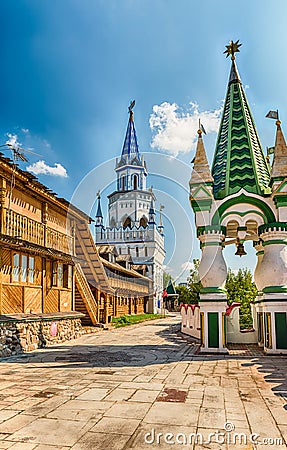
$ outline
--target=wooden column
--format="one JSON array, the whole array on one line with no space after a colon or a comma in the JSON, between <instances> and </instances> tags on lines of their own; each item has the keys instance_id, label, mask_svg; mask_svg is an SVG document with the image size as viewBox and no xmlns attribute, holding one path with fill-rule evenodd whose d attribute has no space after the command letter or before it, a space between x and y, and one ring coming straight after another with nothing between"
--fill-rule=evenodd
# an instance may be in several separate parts
<instances>
[{"instance_id":1,"label":"wooden column","mask_svg":"<svg viewBox=\"0 0 287 450\"><path fill-rule=\"evenodd\" d=\"M47 202L43 202L45 203L42 203L42 215L41 219L43 224L44 224L44 231L43 242L43 246L47 246L47 228L48 210L48 206Z\"/></svg>"},{"instance_id":2,"label":"wooden column","mask_svg":"<svg viewBox=\"0 0 287 450\"><path fill-rule=\"evenodd\" d=\"M0 177L0 232L1 234L5 234L5 209L6 191L6 180L2 177Z\"/></svg>"},{"instance_id":3,"label":"wooden column","mask_svg":"<svg viewBox=\"0 0 287 450\"><path fill-rule=\"evenodd\" d=\"M45 311L46 294L47 290L47 281L46 262L46 258L42 257L42 274L41 278L42 286L42 313L46 312Z\"/></svg>"}]
</instances>

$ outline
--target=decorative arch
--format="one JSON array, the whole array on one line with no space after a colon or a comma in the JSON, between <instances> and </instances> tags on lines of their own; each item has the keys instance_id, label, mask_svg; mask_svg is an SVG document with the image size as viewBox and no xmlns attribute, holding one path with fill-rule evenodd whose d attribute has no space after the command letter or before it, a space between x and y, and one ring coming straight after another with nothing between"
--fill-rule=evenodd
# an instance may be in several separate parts
<instances>
[{"instance_id":1,"label":"decorative arch","mask_svg":"<svg viewBox=\"0 0 287 450\"><path fill-rule=\"evenodd\" d=\"M241 194L241 195L231 198L222 203L214 214L212 218L212 225L220 224L222 220L222 216L227 209L232 206L236 206L241 203L244 203L258 207L264 215L264 222L266 223L275 222L276 220L275 216L273 212L269 206L263 201L255 197L251 197L244 195L246 194Z\"/></svg>"},{"instance_id":2,"label":"decorative arch","mask_svg":"<svg viewBox=\"0 0 287 450\"><path fill-rule=\"evenodd\" d=\"M123 174L120 179L120 190L124 191L125 189L125 177Z\"/></svg>"},{"instance_id":3,"label":"decorative arch","mask_svg":"<svg viewBox=\"0 0 287 450\"><path fill-rule=\"evenodd\" d=\"M137 174L134 174L133 177L133 189L136 190L138 189L138 178Z\"/></svg>"},{"instance_id":4,"label":"decorative arch","mask_svg":"<svg viewBox=\"0 0 287 450\"><path fill-rule=\"evenodd\" d=\"M131 223L131 219L130 217L126 217L124 221L123 222L123 229L129 228L130 230L132 226Z\"/></svg>"},{"instance_id":5,"label":"decorative arch","mask_svg":"<svg viewBox=\"0 0 287 450\"><path fill-rule=\"evenodd\" d=\"M140 219L139 226L145 228L146 228L148 224L148 219L144 216Z\"/></svg>"}]
</instances>

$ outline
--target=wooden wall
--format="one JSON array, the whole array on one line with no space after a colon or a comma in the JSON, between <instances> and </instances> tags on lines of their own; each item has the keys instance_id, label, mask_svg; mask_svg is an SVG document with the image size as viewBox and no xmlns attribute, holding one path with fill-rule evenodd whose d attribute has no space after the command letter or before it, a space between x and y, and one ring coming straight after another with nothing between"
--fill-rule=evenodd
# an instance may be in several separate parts
<instances>
[{"instance_id":1,"label":"wooden wall","mask_svg":"<svg viewBox=\"0 0 287 450\"><path fill-rule=\"evenodd\" d=\"M14 251L7 249L0 249L0 314L35 313L49 313L63 311L72 311L72 289L56 287L52 285L52 260L47 260L38 255L32 255L35 259L34 283L22 282L14 282L12 277L13 267L13 255Z\"/></svg>"}]
</instances>

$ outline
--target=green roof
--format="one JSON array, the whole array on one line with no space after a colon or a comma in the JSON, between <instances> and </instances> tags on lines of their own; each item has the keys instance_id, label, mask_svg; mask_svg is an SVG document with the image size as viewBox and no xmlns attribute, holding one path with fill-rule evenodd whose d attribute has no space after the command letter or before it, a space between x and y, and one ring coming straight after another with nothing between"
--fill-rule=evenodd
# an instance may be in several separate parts
<instances>
[{"instance_id":1,"label":"green roof","mask_svg":"<svg viewBox=\"0 0 287 450\"><path fill-rule=\"evenodd\" d=\"M174 295L177 296L178 294L176 292L175 288L171 279L170 279L169 283L166 289L167 294L170 296Z\"/></svg>"},{"instance_id":2,"label":"green roof","mask_svg":"<svg viewBox=\"0 0 287 450\"><path fill-rule=\"evenodd\" d=\"M266 195L272 192L269 187L270 179L270 170L264 155L254 122L234 59L232 63L227 93L216 146L212 170L212 175L214 179L213 195L215 199L221 199L238 192L243 188L248 192L260 195Z\"/></svg>"}]
</instances>

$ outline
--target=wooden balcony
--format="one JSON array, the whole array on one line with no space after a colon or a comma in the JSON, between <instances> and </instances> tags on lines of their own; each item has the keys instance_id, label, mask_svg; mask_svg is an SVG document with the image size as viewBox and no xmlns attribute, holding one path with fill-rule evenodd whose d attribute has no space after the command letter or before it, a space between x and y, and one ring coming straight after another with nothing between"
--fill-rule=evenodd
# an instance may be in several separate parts
<instances>
[{"instance_id":1,"label":"wooden balcony","mask_svg":"<svg viewBox=\"0 0 287 450\"><path fill-rule=\"evenodd\" d=\"M134 277L136 278L131 278L118 275L113 272L105 267L105 270L109 280L111 286L117 290L119 294L121 293L129 295L140 296L148 296L150 293L150 285L151 283L147 280L140 278Z\"/></svg>"},{"instance_id":2,"label":"wooden balcony","mask_svg":"<svg viewBox=\"0 0 287 450\"><path fill-rule=\"evenodd\" d=\"M74 254L74 239L72 236L65 234L53 229L42 223L8 209L4 208L4 225L2 234L19 239L38 245L56 250L68 254Z\"/></svg>"}]
</instances>

